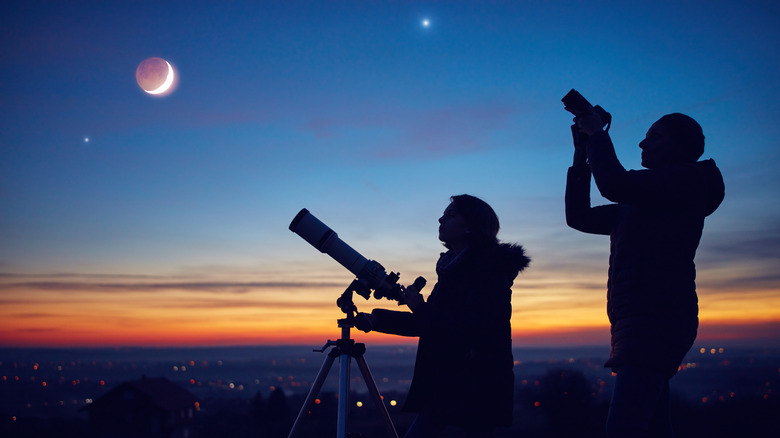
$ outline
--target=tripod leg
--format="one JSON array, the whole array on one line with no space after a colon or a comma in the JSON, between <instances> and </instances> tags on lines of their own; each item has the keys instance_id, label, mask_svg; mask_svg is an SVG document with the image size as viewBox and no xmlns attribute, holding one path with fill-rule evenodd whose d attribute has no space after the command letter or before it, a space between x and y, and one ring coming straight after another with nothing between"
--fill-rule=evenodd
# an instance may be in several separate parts
<instances>
[{"instance_id":1,"label":"tripod leg","mask_svg":"<svg viewBox=\"0 0 780 438\"><path fill-rule=\"evenodd\" d=\"M297 436L298 427L303 420L317 396L326 378L335 359L335 355L328 354L325 359L311 388L300 411L288 436L288 438L293 438Z\"/></svg>"},{"instance_id":2,"label":"tripod leg","mask_svg":"<svg viewBox=\"0 0 780 438\"><path fill-rule=\"evenodd\" d=\"M339 395L338 408L337 431L337 438L345 438L348 419L349 400L350 380L350 375L351 355L345 352L340 355L340 376Z\"/></svg>"},{"instance_id":3,"label":"tripod leg","mask_svg":"<svg viewBox=\"0 0 780 438\"><path fill-rule=\"evenodd\" d=\"M383 401L369 368L365 359L362 355L355 358L368 389L376 404L381 410L386 427L391 437L398 438L398 436L391 419L388 411Z\"/></svg>"}]
</instances>

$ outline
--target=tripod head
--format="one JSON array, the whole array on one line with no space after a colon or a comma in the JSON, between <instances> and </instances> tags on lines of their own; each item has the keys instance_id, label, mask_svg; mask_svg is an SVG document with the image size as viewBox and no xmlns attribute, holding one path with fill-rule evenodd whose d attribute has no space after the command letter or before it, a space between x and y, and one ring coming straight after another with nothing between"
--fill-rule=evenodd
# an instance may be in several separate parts
<instances>
[{"instance_id":1,"label":"tripod head","mask_svg":"<svg viewBox=\"0 0 780 438\"><path fill-rule=\"evenodd\" d=\"M358 310L353 301L353 292L360 290L360 288L364 287L359 279L354 279L337 300L336 304L346 316L346 321L353 321Z\"/></svg>"},{"instance_id":2,"label":"tripod head","mask_svg":"<svg viewBox=\"0 0 780 438\"><path fill-rule=\"evenodd\" d=\"M363 293L371 290L370 282L363 278L359 277L354 279L337 300L337 306L347 315L346 320L354 327L354 320L358 310L353 300L353 293L357 293L362 296L367 296ZM397 292L397 297L398 305L406 304L406 288L400 285L394 280L393 283ZM424 277L418 277L412 285L408 286L409 289L418 292L423 289L427 282ZM397 280L397 276L394 278Z\"/></svg>"}]
</instances>

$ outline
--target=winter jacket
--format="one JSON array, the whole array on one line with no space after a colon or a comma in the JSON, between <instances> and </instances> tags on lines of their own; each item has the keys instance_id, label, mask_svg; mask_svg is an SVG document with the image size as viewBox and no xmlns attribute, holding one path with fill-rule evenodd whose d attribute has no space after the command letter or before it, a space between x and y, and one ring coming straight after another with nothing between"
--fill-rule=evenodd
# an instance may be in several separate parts
<instances>
[{"instance_id":1,"label":"winter jacket","mask_svg":"<svg viewBox=\"0 0 780 438\"><path fill-rule=\"evenodd\" d=\"M617 159L611 140L606 133L597 133L587 143L588 164L572 166L568 172L566 191L566 217L568 225L583 232L610 235L610 248L607 302L607 311L611 327L611 354L605 366L615 368L626 365L650 367L671 377L694 342L698 326L698 299L696 294L694 257L702 233L705 217L713 213L724 198L724 184L722 176L713 160L675 164L644 170L625 170ZM615 204L590 207L590 181L591 173L602 196Z\"/></svg>"},{"instance_id":2,"label":"winter jacket","mask_svg":"<svg viewBox=\"0 0 780 438\"><path fill-rule=\"evenodd\" d=\"M419 337L414 375L404 407L407 412L424 412L432 414L452 425L465 426L499 426L511 424L514 376L511 337L511 287L515 278L530 262L520 245L499 244L486 248L468 248L456 258L449 252L442 254L437 265L438 280L427 301L419 304L414 313L375 309L373 313L377 318L375 330L386 333Z\"/></svg>"}]
</instances>

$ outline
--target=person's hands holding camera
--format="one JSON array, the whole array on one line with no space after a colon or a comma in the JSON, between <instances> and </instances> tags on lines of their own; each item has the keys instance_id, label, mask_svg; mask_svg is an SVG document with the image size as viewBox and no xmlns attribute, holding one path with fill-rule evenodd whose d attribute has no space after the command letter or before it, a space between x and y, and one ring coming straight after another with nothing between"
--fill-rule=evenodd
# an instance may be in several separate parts
<instances>
[{"instance_id":1,"label":"person's hands holding camera","mask_svg":"<svg viewBox=\"0 0 780 438\"><path fill-rule=\"evenodd\" d=\"M608 131L612 116L597 104L594 108L581 94L573 89L562 98L565 110L574 115L574 123L571 127L575 150L573 162L574 166L586 165L588 160L587 151L585 147L588 138L600 132Z\"/></svg>"},{"instance_id":2,"label":"person's hands holding camera","mask_svg":"<svg viewBox=\"0 0 780 438\"><path fill-rule=\"evenodd\" d=\"M575 115L574 122L572 129L575 140L574 144L575 148L573 163L575 165L587 164L587 151L585 147L585 140L589 137L597 133L602 131L604 125L599 114L595 111L593 107L588 104L588 108L584 111L565 108Z\"/></svg>"},{"instance_id":3,"label":"person's hands holding camera","mask_svg":"<svg viewBox=\"0 0 780 438\"><path fill-rule=\"evenodd\" d=\"M568 109L571 112L575 114L574 123L579 132L589 136L591 136L603 130L604 124L601 118L591 105L587 111L579 111Z\"/></svg>"}]
</instances>

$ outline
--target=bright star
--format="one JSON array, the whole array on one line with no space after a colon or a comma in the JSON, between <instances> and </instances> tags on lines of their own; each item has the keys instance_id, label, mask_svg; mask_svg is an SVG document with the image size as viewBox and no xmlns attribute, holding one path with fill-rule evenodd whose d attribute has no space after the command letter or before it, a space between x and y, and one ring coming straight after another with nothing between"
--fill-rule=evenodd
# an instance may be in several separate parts
<instances>
[{"instance_id":1,"label":"bright star","mask_svg":"<svg viewBox=\"0 0 780 438\"><path fill-rule=\"evenodd\" d=\"M422 26L427 28L428 27L430 26L430 21L428 19L424 19L422 22Z\"/></svg>"},{"instance_id":2,"label":"bright star","mask_svg":"<svg viewBox=\"0 0 780 438\"><path fill-rule=\"evenodd\" d=\"M85 143L88 143L90 141L89 137L85 137L84 140Z\"/></svg>"}]
</instances>

